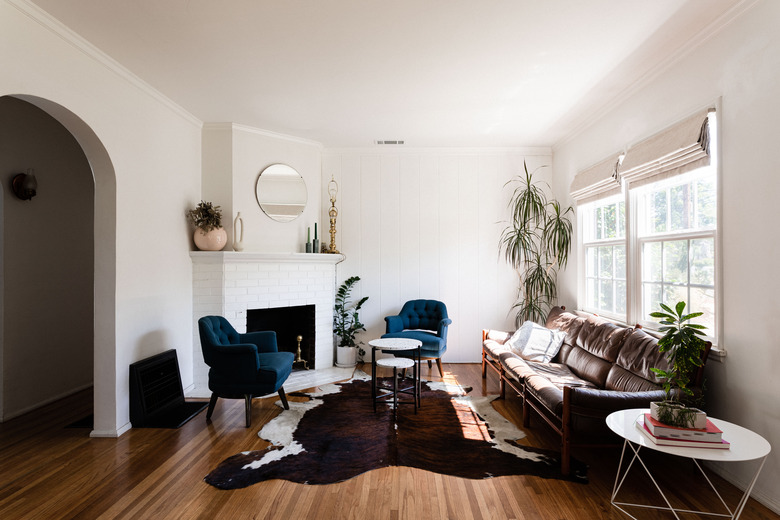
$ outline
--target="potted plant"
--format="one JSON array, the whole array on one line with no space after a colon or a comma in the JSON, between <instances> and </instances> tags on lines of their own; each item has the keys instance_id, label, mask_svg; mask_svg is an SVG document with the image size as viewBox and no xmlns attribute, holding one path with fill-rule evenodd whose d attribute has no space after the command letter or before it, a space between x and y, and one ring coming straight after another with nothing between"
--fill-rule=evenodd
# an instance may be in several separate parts
<instances>
[{"instance_id":1,"label":"potted plant","mask_svg":"<svg viewBox=\"0 0 780 520\"><path fill-rule=\"evenodd\" d=\"M682 301L677 303L674 310L661 302L660 306L662 310L649 314L655 318L660 318L661 330L665 335L658 341L659 352L666 353L670 366L668 370L657 368L650 368L661 380L665 395L664 401L651 403L651 415L661 423L686 428L703 428L706 424L706 414L697 408L687 407L682 401L694 395L690 385L692 375L703 363L703 354L707 344L702 337L706 326L690 323L691 319L701 316L701 312L684 314L686 303Z\"/></svg>"},{"instance_id":2,"label":"potted plant","mask_svg":"<svg viewBox=\"0 0 780 520\"><path fill-rule=\"evenodd\" d=\"M335 299L335 307L333 331L337 338L337 366L348 367L355 366L358 352L362 358L365 353L362 348L359 348L356 339L357 332L361 330L366 331L365 326L359 321L359 311L364 303L368 300L367 296L354 303L349 302L350 293L354 285L361 279L357 276L353 276L344 281L337 291Z\"/></svg>"},{"instance_id":3,"label":"potted plant","mask_svg":"<svg viewBox=\"0 0 780 520\"><path fill-rule=\"evenodd\" d=\"M563 268L567 263L571 243L572 225L568 215L573 212L572 206L563 210L557 200L548 200L544 187L546 183L535 182L524 161L524 174L510 181L518 184L514 190L509 205L512 216L510 224L502 232L499 248L503 252L508 263L517 270L520 279L517 302L513 306L517 311L515 321L518 326L526 320L542 322L557 297L557 269Z\"/></svg>"},{"instance_id":4,"label":"potted plant","mask_svg":"<svg viewBox=\"0 0 780 520\"><path fill-rule=\"evenodd\" d=\"M221 222L222 214L220 206L215 206L210 202L201 201L194 209L187 210L186 214L188 218L196 227L193 237L196 245L200 250L213 251L219 251L226 245L227 237L226 231L222 227Z\"/></svg>"}]
</instances>

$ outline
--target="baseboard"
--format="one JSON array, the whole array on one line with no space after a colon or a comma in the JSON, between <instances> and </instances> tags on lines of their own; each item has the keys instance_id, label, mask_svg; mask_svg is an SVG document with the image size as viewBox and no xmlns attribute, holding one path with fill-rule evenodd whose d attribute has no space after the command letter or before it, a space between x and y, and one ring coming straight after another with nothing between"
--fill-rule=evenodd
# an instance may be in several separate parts
<instances>
[{"instance_id":1,"label":"baseboard","mask_svg":"<svg viewBox=\"0 0 780 520\"><path fill-rule=\"evenodd\" d=\"M3 416L1 422L7 421L23 415L38 409L42 407L80 392L93 387L93 383L91 382L74 389L68 390L56 396L48 398L38 403L37 403Z\"/></svg>"},{"instance_id":2,"label":"baseboard","mask_svg":"<svg viewBox=\"0 0 780 520\"><path fill-rule=\"evenodd\" d=\"M132 423L128 422L116 430L92 430L89 436L92 438L117 438L131 429L131 424Z\"/></svg>"},{"instance_id":3,"label":"baseboard","mask_svg":"<svg viewBox=\"0 0 780 520\"><path fill-rule=\"evenodd\" d=\"M727 470L724 466L712 464L706 464L707 468L743 492L747 487L749 483L745 482L735 474ZM754 487L749 497L754 499L775 513L780 514L780 500L777 496L769 495ZM761 476L760 474L757 483L761 481ZM751 461L755 463L757 461Z\"/></svg>"}]
</instances>

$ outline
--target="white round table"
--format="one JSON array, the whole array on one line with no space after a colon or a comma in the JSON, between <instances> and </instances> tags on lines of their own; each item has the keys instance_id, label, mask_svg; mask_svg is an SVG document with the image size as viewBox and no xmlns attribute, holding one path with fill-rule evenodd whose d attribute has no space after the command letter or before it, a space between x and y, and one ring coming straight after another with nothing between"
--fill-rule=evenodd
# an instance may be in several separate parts
<instances>
[{"instance_id":1,"label":"white round table","mask_svg":"<svg viewBox=\"0 0 780 520\"><path fill-rule=\"evenodd\" d=\"M376 354L376 350L387 351L415 351L412 359L413 365L413 400L411 402L414 406L416 412L421 403L420 393L421 385L420 371L419 367L422 342L418 340L403 338L380 338L378 339L370 340L369 344L372 348L372 398L375 412L377 400L382 400L390 394L377 395L377 384L376 369L377 365ZM397 393L408 393L408 389L397 389L395 378L397 367L394 367L394 414L398 406ZM391 362L388 366L392 366Z\"/></svg>"},{"instance_id":2,"label":"white round table","mask_svg":"<svg viewBox=\"0 0 780 520\"><path fill-rule=\"evenodd\" d=\"M694 513L736 519L741 515L752 489L771 450L769 442L758 434L738 425L719 419L708 417L723 433L723 439L730 443L730 449L724 449L670 446L656 444L639 431L637 424L650 409L628 409L612 413L606 419L607 426L615 433L625 440L611 498L612 505L630 517L636 518L620 506L630 506L671 511L679 519L678 512ZM643 448L692 459L729 514L686 510L673 508L639 455ZM699 460L722 462L750 461L760 459L755 475L746 489L741 499L733 511L727 505L701 467ZM639 462L666 503L666 507L619 502L614 501L628 472L635 461ZM634 453L629 462L623 467L628 450Z\"/></svg>"}]
</instances>

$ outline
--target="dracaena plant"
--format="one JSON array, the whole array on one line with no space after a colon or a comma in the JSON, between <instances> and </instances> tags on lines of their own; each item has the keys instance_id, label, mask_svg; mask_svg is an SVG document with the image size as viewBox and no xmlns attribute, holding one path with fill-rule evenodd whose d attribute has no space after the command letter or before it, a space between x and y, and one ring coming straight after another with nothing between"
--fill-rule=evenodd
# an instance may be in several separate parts
<instances>
[{"instance_id":1,"label":"dracaena plant","mask_svg":"<svg viewBox=\"0 0 780 520\"><path fill-rule=\"evenodd\" d=\"M677 303L674 309L662 303L660 305L662 311L653 312L649 315L660 320L660 332L665 333L658 343L659 352L666 354L670 364L669 371L658 368L650 368L653 372L661 378L666 400L673 400L672 392L676 389L684 396L691 396L693 392L689 386L691 377L702 364L702 354L707 345L703 337L706 326L693 323L689 321L700 316L703 312L697 312L685 314L686 303L681 301Z\"/></svg>"},{"instance_id":2,"label":"dracaena plant","mask_svg":"<svg viewBox=\"0 0 780 520\"><path fill-rule=\"evenodd\" d=\"M506 260L519 274L518 298L513 307L516 311L515 321L517 325L527 320L542 322L557 298L557 271L566 266L571 245L572 227L570 216L573 212L573 207L562 208L558 201L548 199L546 194L550 187L546 183L534 181L533 176L524 161L524 173L508 182L516 185L509 203L511 219L501 236L499 247Z\"/></svg>"},{"instance_id":3,"label":"dracaena plant","mask_svg":"<svg viewBox=\"0 0 780 520\"><path fill-rule=\"evenodd\" d=\"M361 323L359 317L359 311L364 303L368 300L368 296L362 298L356 302L350 303L349 299L352 288L360 279L357 275L349 278L338 288L335 299L335 306L333 331L338 338L338 346L347 347L357 347L356 335L358 331L366 330L364 324ZM358 350L362 357L365 353L363 349Z\"/></svg>"}]
</instances>

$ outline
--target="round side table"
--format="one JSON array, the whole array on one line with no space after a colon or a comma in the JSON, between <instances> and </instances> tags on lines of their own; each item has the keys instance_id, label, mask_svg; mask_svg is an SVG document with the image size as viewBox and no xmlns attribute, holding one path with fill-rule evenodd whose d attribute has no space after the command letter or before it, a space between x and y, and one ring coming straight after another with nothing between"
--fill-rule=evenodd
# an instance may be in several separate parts
<instances>
[{"instance_id":1,"label":"round side table","mask_svg":"<svg viewBox=\"0 0 780 520\"><path fill-rule=\"evenodd\" d=\"M376 412L376 404L378 400L384 401L387 396L394 395L394 413L399 403L404 403L408 402L414 405L416 411L421 404L420 392L421 386L420 371L419 367L422 343L418 340L403 338L382 338L369 341L369 344L372 348L372 400ZM412 365L400 366L393 366L394 372L394 390L392 394L388 392L378 396L376 371L377 363L376 354L377 350L386 351L414 351L414 355L412 360L407 360L412 362L413 366L413 387L401 389L397 389L397 368L407 368ZM411 388L414 401L397 401L397 393L408 393ZM405 358L393 358L399 360Z\"/></svg>"}]
</instances>

